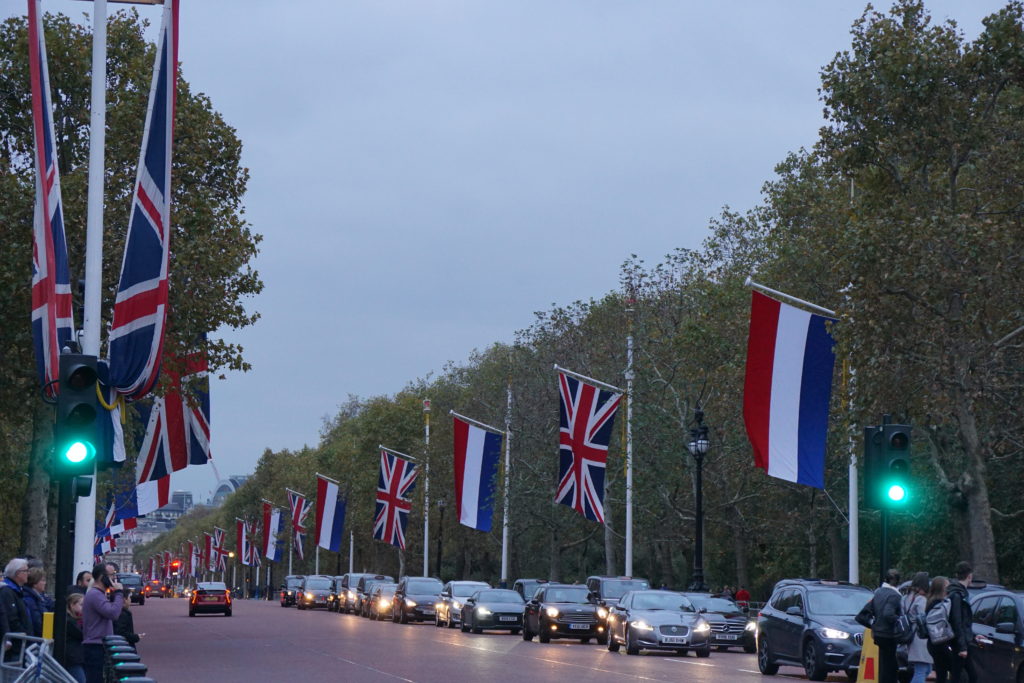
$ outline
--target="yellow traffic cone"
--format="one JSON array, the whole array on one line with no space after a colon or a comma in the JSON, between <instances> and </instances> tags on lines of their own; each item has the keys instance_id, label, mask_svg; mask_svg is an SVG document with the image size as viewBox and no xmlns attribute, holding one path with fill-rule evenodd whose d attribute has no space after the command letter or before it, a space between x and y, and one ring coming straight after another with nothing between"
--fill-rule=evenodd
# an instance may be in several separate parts
<instances>
[{"instance_id":1,"label":"yellow traffic cone","mask_svg":"<svg viewBox=\"0 0 1024 683\"><path fill-rule=\"evenodd\" d=\"M878 660L879 654L878 648L874 640L871 629L865 629L863 639L863 643L859 662L858 675L857 679L858 683L872 682L877 683Z\"/></svg>"}]
</instances>

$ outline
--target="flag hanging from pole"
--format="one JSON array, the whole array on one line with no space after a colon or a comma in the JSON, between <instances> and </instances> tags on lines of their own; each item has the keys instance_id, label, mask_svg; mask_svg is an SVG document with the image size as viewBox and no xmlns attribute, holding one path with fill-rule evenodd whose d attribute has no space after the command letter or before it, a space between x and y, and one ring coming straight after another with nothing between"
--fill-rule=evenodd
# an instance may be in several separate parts
<instances>
[{"instance_id":1,"label":"flag hanging from pole","mask_svg":"<svg viewBox=\"0 0 1024 683\"><path fill-rule=\"evenodd\" d=\"M485 429L454 416L454 472L456 503L461 524L485 532L490 532L492 524L494 493L502 442L502 435Z\"/></svg>"},{"instance_id":2,"label":"flag hanging from pole","mask_svg":"<svg viewBox=\"0 0 1024 683\"><path fill-rule=\"evenodd\" d=\"M249 566L251 553L250 546L250 540L248 537L248 524L243 520L236 517L236 560L240 562L245 566Z\"/></svg>"},{"instance_id":3,"label":"flag hanging from pole","mask_svg":"<svg viewBox=\"0 0 1024 683\"><path fill-rule=\"evenodd\" d=\"M168 274L171 227L171 169L175 108L178 41L178 0L166 0L147 112L122 265L115 299L113 319L109 337L111 383L118 393L137 400L150 392L159 375L168 305Z\"/></svg>"},{"instance_id":4,"label":"flag hanging from pole","mask_svg":"<svg viewBox=\"0 0 1024 683\"><path fill-rule=\"evenodd\" d=\"M62 208L59 167L57 160L51 96L40 0L28 0L29 65L30 69L36 198L34 214L32 268L32 307L31 318L38 377L48 397L56 393L49 384L58 379L60 350L72 339L73 320L69 265Z\"/></svg>"},{"instance_id":5,"label":"flag hanging from pole","mask_svg":"<svg viewBox=\"0 0 1024 683\"><path fill-rule=\"evenodd\" d=\"M613 430L614 419L623 394L596 387L565 372L559 372L560 421L559 478L555 498L557 503L569 506L588 519L604 524L603 504L605 475L608 447Z\"/></svg>"},{"instance_id":6,"label":"flag hanging from pole","mask_svg":"<svg viewBox=\"0 0 1024 683\"><path fill-rule=\"evenodd\" d=\"M227 552L225 549L225 530L215 526L214 529L214 537L213 542L216 566L214 570L222 572L226 570L227 558Z\"/></svg>"},{"instance_id":7,"label":"flag hanging from pole","mask_svg":"<svg viewBox=\"0 0 1024 683\"><path fill-rule=\"evenodd\" d=\"M824 488L825 451L834 362L833 341L827 327L830 318L807 312L753 290L744 393L744 419L748 436L754 451L755 465L773 477L818 488Z\"/></svg>"},{"instance_id":8,"label":"flag hanging from pole","mask_svg":"<svg viewBox=\"0 0 1024 683\"><path fill-rule=\"evenodd\" d=\"M256 522L253 520L246 521L248 545L249 562L250 566L261 567L261 557L260 547L256 540Z\"/></svg>"},{"instance_id":9,"label":"flag hanging from pole","mask_svg":"<svg viewBox=\"0 0 1024 683\"><path fill-rule=\"evenodd\" d=\"M291 511L291 518L293 538L293 547L300 560L304 559L304 555L303 544L306 532L305 519L312 506L312 502L306 500L305 496L296 492L286 489L288 494Z\"/></svg>"},{"instance_id":10,"label":"flag hanging from pole","mask_svg":"<svg viewBox=\"0 0 1024 683\"><path fill-rule=\"evenodd\" d=\"M272 562L280 561L281 555L281 549L276 537L280 534L281 520L281 510L270 503L264 500L263 505L263 518L264 522L263 531L263 542L264 546L263 551L265 557Z\"/></svg>"},{"instance_id":11,"label":"flag hanging from pole","mask_svg":"<svg viewBox=\"0 0 1024 683\"><path fill-rule=\"evenodd\" d=\"M377 493L373 537L405 550L405 532L411 507L410 495L414 488L419 468L411 462L382 450Z\"/></svg>"},{"instance_id":12,"label":"flag hanging from pole","mask_svg":"<svg viewBox=\"0 0 1024 683\"><path fill-rule=\"evenodd\" d=\"M338 483L318 473L317 478L317 500L316 523L317 546L338 553L341 547L341 539L344 523L346 507L346 501L341 498Z\"/></svg>"}]
</instances>

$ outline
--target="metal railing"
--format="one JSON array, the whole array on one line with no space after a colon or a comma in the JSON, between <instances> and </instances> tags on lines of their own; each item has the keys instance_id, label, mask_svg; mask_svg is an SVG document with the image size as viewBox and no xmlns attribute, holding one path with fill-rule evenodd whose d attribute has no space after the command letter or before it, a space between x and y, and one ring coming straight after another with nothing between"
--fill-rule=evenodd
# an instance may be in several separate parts
<instances>
[{"instance_id":1,"label":"metal railing","mask_svg":"<svg viewBox=\"0 0 1024 683\"><path fill-rule=\"evenodd\" d=\"M1 682L6 683L23 683L44 681L48 683L76 683L76 679L72 676L53 658L52 651L53 642L52 640L15 633L6 633L0 647L5 654L12 650L17 651L17 656L0 664Z\"/></svg>"}]
</instances>

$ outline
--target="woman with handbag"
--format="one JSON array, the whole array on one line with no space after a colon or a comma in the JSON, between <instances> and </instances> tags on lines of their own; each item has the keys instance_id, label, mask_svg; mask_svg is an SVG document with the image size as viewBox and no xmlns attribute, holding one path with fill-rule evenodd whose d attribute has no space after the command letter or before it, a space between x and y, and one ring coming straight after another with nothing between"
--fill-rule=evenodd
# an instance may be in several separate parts
<instances>
[{"instance_id":1,"label":"woman with handbag","mask_svg":"<svg viewBox=\"0 0 1024 683\"><path fill-rule=\"evenodd\" d=\"M925 683L926 679L932 668L933 659L928 650L927 632L925 628L923 636L920 632L924 627L926 607L926 596L929 591L929 581L927 572L919 572L914 575L908 592L903 599L903 609L915 631L915 636L907 646L908 664L912 671L913 675L910 683Z\"/></svg>"},{"instance_id":2,"label":"woman with handbag","mask_svg":"<svg viewBox=\"0 0 1024 683\"><path fill-rule=\"evenodd\" d=\"M930 626L927 647L928 653L931 655L936 676L935 683L947 683L954 654L951 647L953 641L951 628L949 632L950 638L944 642L937 642ZM932 579L926 602L925 615L926 621L935 621L935 617L940 616L943 611L948 615L949 603L947 596L948 579L940 575ZM932 615L933 610L940 610L936 615Z\"/></svg>"}]
</instances>

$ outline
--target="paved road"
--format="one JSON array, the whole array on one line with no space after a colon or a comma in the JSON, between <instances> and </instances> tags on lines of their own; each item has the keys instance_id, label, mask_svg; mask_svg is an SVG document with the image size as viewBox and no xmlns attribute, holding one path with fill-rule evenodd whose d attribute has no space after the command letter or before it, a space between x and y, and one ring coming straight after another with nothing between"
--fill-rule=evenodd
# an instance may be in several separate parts
<instances>
[{"instance_id":1,"label":"paved road","mask_svg":"<svg viewBox=\"0 0 1024 683\"><path fill-rule=\"evenodd\" d=\"M802 670L785 668L773 680L758 674L755 656L737 651L715 652L707 659L671 654L646 654L635 656L608 652L603 646L558 640L546 645L501 633L472 634L420 624L400 625L322 611L300 611L264 601L235 601L231 619L216 614L188 618L186 599L149 600L142 607L133 607L137 632L146 632L140 644L140 654L158 683L190 682L253 683L268 681L351 681L374 683L460 681L464 683L487 681L534 683L584 679L597 682L644 681L684 681L724 683L803 679ZM845 681L847 677L836 675L829 680Z\"/></svg>"}]
</instances>

